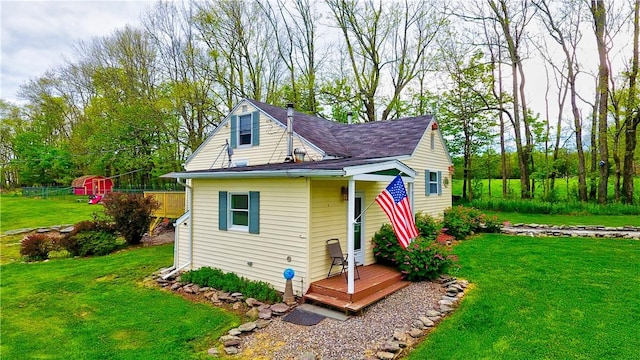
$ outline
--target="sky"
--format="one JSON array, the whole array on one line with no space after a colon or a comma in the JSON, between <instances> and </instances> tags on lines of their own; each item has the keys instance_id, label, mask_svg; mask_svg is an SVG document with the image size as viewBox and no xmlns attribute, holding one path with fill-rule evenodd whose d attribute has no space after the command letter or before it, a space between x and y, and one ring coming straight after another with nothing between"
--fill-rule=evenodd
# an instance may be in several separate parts
<instances>
[{"instance_id":1,"label":"sky","mask_svg":"<svg viewBox=\"0 0 640 360\"><path fill-rule=\"evenodd\" d=\"M72 53L72 46L81 40L88 41L92 38L106 36L128 24L136 26L140 25L140 15L154 2L145 0L133 1L90 1L86 0L66 1L14 1L0 0L0 42L1 46L0 67L0 98L16 103L19 102L18 96L19 86L41 76L48 70L62 64L65 57L70 57Z\"/></svg>"}]
</instances>

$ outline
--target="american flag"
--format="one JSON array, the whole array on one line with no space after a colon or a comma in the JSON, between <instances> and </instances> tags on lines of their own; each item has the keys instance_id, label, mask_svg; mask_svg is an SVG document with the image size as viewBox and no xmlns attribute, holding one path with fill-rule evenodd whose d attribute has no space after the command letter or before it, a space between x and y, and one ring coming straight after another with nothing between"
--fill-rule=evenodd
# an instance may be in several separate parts
<instances>
[{"instance_id":1,"label":"american flag","mask_svg":"<svg viewBox=\"0 0 640 360\"><path fill-rule=\"evenodd\" d=\"M376 201L388 217L400 244L405 249L411 241L419 235L409 201L402 178L398 175L376 198Z\"/></svg>"}]
</instances>

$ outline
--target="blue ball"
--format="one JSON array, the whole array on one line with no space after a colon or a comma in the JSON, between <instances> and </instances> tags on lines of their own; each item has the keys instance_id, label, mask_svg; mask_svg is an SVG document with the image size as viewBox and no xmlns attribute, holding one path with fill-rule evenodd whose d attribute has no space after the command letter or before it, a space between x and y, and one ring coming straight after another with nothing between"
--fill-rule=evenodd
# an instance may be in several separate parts
<instances>
[{"instance_id":1,"label":"blue ball","mask_svg":"<svg viewBox=\"0 0 640 360\"><path fill-rule=\"evenodd\" d=\"M288 268L284 270L284 278L287 280L291 280L295 275L294 269Z\"/></svg>"}]
</instances>

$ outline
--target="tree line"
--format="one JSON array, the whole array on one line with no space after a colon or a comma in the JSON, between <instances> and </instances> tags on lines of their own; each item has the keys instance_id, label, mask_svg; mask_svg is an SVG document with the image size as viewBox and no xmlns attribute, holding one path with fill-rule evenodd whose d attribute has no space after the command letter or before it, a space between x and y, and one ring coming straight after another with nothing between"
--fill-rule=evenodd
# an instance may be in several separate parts
<instances>
[{"instance_id":1,"label":"tree line","mask_svg":"<svg viewBox=\"0 0 640 360\"><path fill-rule=\"evenodd\" d=\"M508 158L515 155L522 198L531 198L537 181L551 192L569 154L577 162L573 175L578 177L578 200L634 202L633 180L638 167L637 131L640 120L640 96L637 88L639 0L612 2L601 0L480 0L440 2L433 0L254 0L250 1L212 0L191 2L157 1L145 11L139 24L117 29L110 35L76 43L73 53L58 66L20 86L21 104L1 100L0 158L3 187L69 184L74 177L88 173L109 176L128 174L116 180L141 187L162 185L161 174L177 170L243 97L281 106L293 102L298 110L344 123L350 110L361 123L434 113L447 140L450 152L461 159L464 197L473 198L471 182L478 174L476 162L492 151L500 161L503 195L507 194ZM546 86L534 94L527 80L533 72L536 81L544 77ZM610 176L615 180L614 194L607 194Z\"/></svg>"}]
</instances>

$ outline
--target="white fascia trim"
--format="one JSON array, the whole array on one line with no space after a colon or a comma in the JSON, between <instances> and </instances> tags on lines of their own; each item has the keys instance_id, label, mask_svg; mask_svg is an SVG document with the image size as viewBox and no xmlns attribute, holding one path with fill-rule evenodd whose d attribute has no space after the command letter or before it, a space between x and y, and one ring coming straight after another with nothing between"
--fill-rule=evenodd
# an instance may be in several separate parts
<instances>
[{"instance_id":1,"label":"white fascia trim","mask_svg":"<svg viewBox=\"0 0 640 360\"><path fill-rule=\"evenodd\" d=\"M416 171L404 164L397 160L390 160L392 161L379 162L370 164L351 166L345 167L345 176L352 176L371 173L372 172L394 169L404 173L410 177L414 177L417 175Z\"/></svg>"},{"instance_id":2,"label":"white fascia trim","mask_svg":"<svg viewBox=\"0 0 640 360\"><path fill-rule=\"evenodd\" d=\"M197 179L210 179L233 178L280 178L284 177L288 178L303 177L342 177L346 175L344 170L307 170L283 170L261 171L224 172L206 173L207 172L197 173L178 173L176 172L167 174L160 176L163 178L174 178Z\"/></svg>"},{"instance_id":3,"label":"white fascia trim","mask_svg":"<svg viewBox=\"0 0 640 360\"><path fill-rule=\"evenodd\" d=\"M355 175L354 174L353 179L357 181L361 181L382 182L390 182L394 180L395 176L387 175L364 174L358 174L360 175ZM402 177L404 183L411 183L415 182L413 177L408 177L404 176L406 177Z\"/></svg>"}]
</instances>

